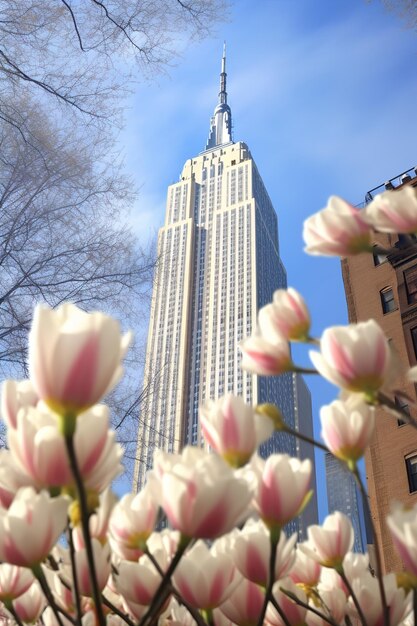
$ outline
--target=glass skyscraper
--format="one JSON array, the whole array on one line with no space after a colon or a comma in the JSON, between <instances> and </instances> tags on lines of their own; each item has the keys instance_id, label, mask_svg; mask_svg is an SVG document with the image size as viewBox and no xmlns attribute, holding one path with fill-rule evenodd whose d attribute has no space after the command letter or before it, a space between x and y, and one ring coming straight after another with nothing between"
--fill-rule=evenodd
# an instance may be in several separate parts
<instances>
[{"instance_id":1,"label":"glass skyscraper","mask_svg":"<svg viewBox=\"0 0 417 626\"><path fill-rule=\"evenodd\" d=\"M158 233L158 265L154 282L144 381L147 390L141 413L135 477L137 487L142 485L147 470L151 468L154 448L177 453L186 444L201 445L198 415L198 407L207 398L215 399L229 392L242 396L247 403L273 402L279 406L290 426L295 427L295 389L291 372L279 377L261 378L241 370L239 343L255 329L258 309L271 301L274 290L286 287L286 274L279 252L277 216L247 144L232 139L232 117L226 94L226 59L223 53L218 100L211 122L206 147L199 155L185 162L179 181L168 188L165 223ZM260 449L263 457L277 451L297 455L296 442L286 435L278 433ZM311 412L297 419L311 420Z\"/></svg>"}]
</instances>

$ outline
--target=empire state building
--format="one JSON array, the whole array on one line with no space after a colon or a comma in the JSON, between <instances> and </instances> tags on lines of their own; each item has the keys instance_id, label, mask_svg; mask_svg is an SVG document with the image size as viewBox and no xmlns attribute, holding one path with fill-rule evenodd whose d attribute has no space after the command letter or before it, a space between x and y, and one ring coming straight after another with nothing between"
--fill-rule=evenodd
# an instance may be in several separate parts
<instances>
[{"instance_id":1,"label":"empire state building","mask_svg":"<svg viewBox=\"0 0 417 626\"><path fill-rule=\"evenodd\" d=\"M154 449L159 448L169 452L177 452L186 444L201 444L198 408L207 398L215 399L229 392L241 396L248 403L273 402L279 406L290 426L303 428L304 421L311 428L310 394L301 377L288 373L278 377L260 377L241 370L239 342L251 334L256 325L258 309L271 301L274 290L286 287L286 274L279 252L277 216L247 144L232 139L232 115L226 93L226 57L223 51L218 99L211 121L208 139L204 151L185 162L179 181L168 188L165 222L158 235L158 264L154 281L146 359L144 384L146 392L140 417L135 475L136 486L143 485L146 471L151 468ZM285 434L277 433L260 449L263 456L279 451L298 456L297 444Z\"/></svg>"}]
</instances>

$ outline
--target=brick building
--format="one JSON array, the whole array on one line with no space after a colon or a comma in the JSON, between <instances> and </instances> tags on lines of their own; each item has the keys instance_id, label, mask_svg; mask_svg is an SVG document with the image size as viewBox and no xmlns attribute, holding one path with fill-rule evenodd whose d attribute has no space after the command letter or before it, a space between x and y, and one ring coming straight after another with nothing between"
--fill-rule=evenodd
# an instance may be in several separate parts
<instances>
[{"instance_id":1,"label":"brick building","mask_svg":"<svg viewBox=\"0 0 417 626\"><path fill-rule=\"evenodd\" d=\"M388 256L364 254L342 260L342 271L348 309L349 321L353 323L374 318L385 331L401 364L407 368L417 363L417 239L413 237L380 234L376 234L374 241L384 248L395 248ZM417 503L417 430L381 409L377 409L375 434L365 457L368 490L373 520L382 550L382 567L385 572L402 569L402 564L394 548L385 521L392 500L398 500L409 506ZM396 394L390 398L417 420L416 389L401 373L396 383ZM364 205L370 202L375 195L389 189L395 189L410 185L417 188L417 169L412 169L366 193Z\"/></svg>"}]
</instances>

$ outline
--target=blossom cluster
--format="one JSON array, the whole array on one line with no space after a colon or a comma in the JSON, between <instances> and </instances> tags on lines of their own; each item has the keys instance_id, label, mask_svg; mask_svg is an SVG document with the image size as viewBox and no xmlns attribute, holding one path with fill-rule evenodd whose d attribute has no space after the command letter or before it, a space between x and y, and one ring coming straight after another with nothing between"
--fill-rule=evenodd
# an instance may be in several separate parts
<instances>
[{"instance_id":1,"label":"blossom cluster","mask_svg":"<svg viewBox=\"0 0 417 626\"><path fill-rule=\"evenodd\" d=\"M7 428L7 448L0 452L0 614L4 622L22 624L41 623L45 626L164 625L205 626L317 626L359 623L363 626L405 626L413 622L417 595L417 507L407 511L397 502L387 522L404 567L401 577L372 571L368 556L352 553L354 537L351 521L340 512L332 513L321 524L308 527L308 540L297 544L297 535L287 535L288 524L304 511L310 499L311 462L276 453L263 460L257 450L277 429L299 436L287 426L277 407L268 404L253 407L231 394L205 403L200 410L200 425L205 447L187 447L175 454L155 450L153 467L141 492L117 499L111 491L112 480L122 472L122 450L109 424L109 410L102 400L120 378L130 335L122 335L118 322L98 312L87 314L69 303L54 310L38 305L29 337L29 380L4 382L1 395L1 414ZM381 403L393 380L393 361L388 341L375 321L326 329L320 340L312 338L308 306L297 290L277 290L272 303L260 310L256 332L241 344L242 367L258 375L278 375L287 371L316 371L341 389L341 397L320 410L323 445L353 473L363 490L357 465L374 435L374 406ZM305 227L309 237L314 238L313 253L327 253L321 242L327 238L355 253L369 247L369 228L416 233L417 200L409 194L382 197L361 216L341 199L331 199L329 207ZM292 361L290 345L294 340L314 346L309 355L315 370L298 367ZM343 244L338 227L347 236ZM416 379L415 367L409 377Z\"/></svg>"}]
</instances>

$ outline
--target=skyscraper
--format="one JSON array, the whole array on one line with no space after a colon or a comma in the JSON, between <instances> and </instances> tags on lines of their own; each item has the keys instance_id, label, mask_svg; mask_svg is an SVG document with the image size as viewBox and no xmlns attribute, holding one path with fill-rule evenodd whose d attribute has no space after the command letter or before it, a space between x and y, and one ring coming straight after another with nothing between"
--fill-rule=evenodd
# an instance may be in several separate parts
<instances>
[{"instance_id":1,"label":"skyscraper","mask_svg":"<svg viewBox=\"0 0 417 626\"><path fill-rule=\"evenodd\" d=\"M384 249L392 249L388 255L383 255L376 249L374 255L363 254L342 260L342 270L350 323L374 318L385 332L398 359L397 371L401 372L400 363L406 368L417 364L417 237L378 233L373 240ZM394 548L390 533L385 520L394 499L410 507L417 503L417 432L399 416L390 415L383 409L376 407L375 434L365 456L368 490L373 522L382 553L382 571L399 571L402 566L400 557ZM404 375L396 380L395 391L389 398L416 420L417 386L408 381ZM371 201L375 195L390 190L411 186L417 188L417 170L413 168L367 192L364 205Z\"/></svg>"},{"instance_id":2,"label":"skyscraper","mask_svg":"<svg viewBox=\"0 0 417 626\"><path fill-rule=\"evenodd\" d=\"M367 547L367 542L364 512L360 494L358 491L354 477L329 451L325 456L326 482L329 513L339 511L345 514L351 521L354 531L355 538L353 547L353 551L363 553Z\"/></svg>"},{"instance_id":3,"label":"skyscraper","mask_svg":"<svg viewBox=\"0 0 417 626\"><path fill-rule=\"evenodd\" d=\"M261 378L241 370L238 343L255 329L258 309L270 301L275 289L286 287L286 273L279 254L277 216L248 147L245 143L232 141L232 113L227 101L226 82L226 56L223 52L218 102L212 118L206 147L200 154L185 163L179 181L168 188L165 224L159 231L158 246L159 262L154 283L144 380L147 392L141 413L135 476L137 485L143 484L145 473L151 467L154 447L175 452L187 444L201 444L197 408L207 398L215 399L229 392L242 396L247 403L274 402L279 406L290 426L295 426L293 375L289 373L279 377ZM295 441L284 434L277 434L261 448L264 456L278 450L296 455ZM304 419L311 419L311 412Z\"/></svg>"}]
</instances>

